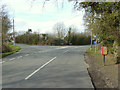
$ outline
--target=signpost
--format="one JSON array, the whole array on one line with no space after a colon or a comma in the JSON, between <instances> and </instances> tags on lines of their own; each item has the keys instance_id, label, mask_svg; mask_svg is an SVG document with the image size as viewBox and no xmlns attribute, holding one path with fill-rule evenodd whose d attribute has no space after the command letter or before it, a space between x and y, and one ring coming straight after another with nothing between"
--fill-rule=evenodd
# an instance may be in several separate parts
<instances>
[{"instance_id":1,"label":"signpost","mask_svg":"<svg viewBox=\"0 0 120 90\"><path fill-rule=\"evenodd\" d=\"M103 63L105 66L105 55L107 55L107 47L102 46L101 49L101 55L103 55Z\"/></svg>"},{"instance_id":2,"label":"signpost","mask_svg":"<svg viewBox=\"0 0 120 90\"><path fill-rule=\"evenodd\" d=\"M89 49L92 49L92 45L93 41L92 43L93 37L93 27L91 30L91 48Z\"/></svg>"},{"instance_id":3,"label":"signpost","mask_svg":"<svg viewBox=\"0 0 120 90\"><path fill-rule=\"evenodd\" d=\"M95 42L94 40L95 48L95 54L97 49L96 50L97 39Z\"/></svg>"}]
</instances>

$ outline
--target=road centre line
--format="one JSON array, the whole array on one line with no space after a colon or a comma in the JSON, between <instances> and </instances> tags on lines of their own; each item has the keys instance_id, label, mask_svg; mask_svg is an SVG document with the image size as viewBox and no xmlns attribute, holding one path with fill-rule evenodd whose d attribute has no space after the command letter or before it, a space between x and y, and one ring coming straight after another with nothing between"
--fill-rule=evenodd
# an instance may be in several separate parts
<instances>
[{"instance_id":1,"label":"road centre line","mask_svg":"<svg viewBox=\"0 0 120 90\"><path fill-rule=\"evenodd\" d=\"M51 62L55 59L57 58L55 57L53 58L40 67L37 69L32 73L25 78L25 80L27 80L40 70L45 67L45 66Z\"/></svg>"},{"instance_id":2,"label":"road centre line","mask_svg":"<svg viewBox=\"0 0 120 90\"><path fill-rule=\"evenodd\" d=\"M16 58L12 58L12 59L9 60L11 61L15 59Z\"/></svg>"}]
</instances>

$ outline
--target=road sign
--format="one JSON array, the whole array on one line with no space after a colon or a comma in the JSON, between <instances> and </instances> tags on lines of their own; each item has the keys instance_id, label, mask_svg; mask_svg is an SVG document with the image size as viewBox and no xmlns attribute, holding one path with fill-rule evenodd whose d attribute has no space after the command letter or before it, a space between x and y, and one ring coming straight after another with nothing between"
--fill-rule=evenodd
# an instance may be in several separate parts
<instances>
[{"instance_id":1,"label":"road sign","mask_svg":"<svg viewBox=\"0 0 120 90\"><path fill-rule=\"evenodd\" d=\"M95 54L96 52L96 46L97 42L95 41L94 40L95 48Z\"/></svg>"},{"instance_id":2,"label":"road sign","mask_svg":"<svg viewBox=\"0 0 120 90\"><path fill-rule=\"evenodd\" d=\"M96 41L94 41L94 44L96 44Z\"/></svg>"},{"instance_id":3,"label":"road sign","mask_svg":"<svg viewBox=\"0 0 120 90\"><path fill-rule=\"evenodd\" d=\"M97 44L97 39L96 42Z\"/></svg>"}]
</instances>

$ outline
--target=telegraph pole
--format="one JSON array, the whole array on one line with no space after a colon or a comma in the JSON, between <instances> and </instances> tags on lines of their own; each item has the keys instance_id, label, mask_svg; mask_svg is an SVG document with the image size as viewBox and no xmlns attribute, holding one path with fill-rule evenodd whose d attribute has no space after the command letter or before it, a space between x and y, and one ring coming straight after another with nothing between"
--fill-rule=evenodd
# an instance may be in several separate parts
<instances>
[{"instance_id":1,"label":"telegraph pole","mask_svg":"<svg viewBox=\"0 0 120 90\"><path fill-rule=\"evenodd\" d=\"M93 41L92 43L93 37L93 29L91 29L91 48L92 50L92 45Z\"/></svg>"},{"instance_id":2,"label":"telegraph pole","mask_svg":"<svg viewBox=\"0 0 120 90\"><path fill-rule=\"evenodd\" d=\"M14 24L14 17L13 20L13 35L14 45L15 47L15 35Z\"/></svg>"},{"instance_id":3,"label":"telegraph pole","mask_svg":"<svg viewBox=\"0 0 120 90\"><path fill-rule=\"evenodd\" d=\"M93 28L91 28L91 49L92 49L93 37ZM94 23L94 12L92 15L92 26Z\"/></svg>"}]
</instances>

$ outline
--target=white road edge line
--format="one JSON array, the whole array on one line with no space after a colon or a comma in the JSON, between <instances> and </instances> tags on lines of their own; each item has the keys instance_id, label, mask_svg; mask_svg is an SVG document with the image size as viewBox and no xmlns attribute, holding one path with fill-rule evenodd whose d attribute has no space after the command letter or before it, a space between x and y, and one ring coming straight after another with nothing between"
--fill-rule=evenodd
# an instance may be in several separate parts
<instances>
[{"instance_id":1,"label":"white road edge line","mask_svg":"<svg viewBox=\"0 0 120 90\"><path fill-rule=\"evenodd\" d=\"M9 60L11 61L15 59L16 58L12 58L12 59Z\"/></svg>"},{"instance_id":2,"label":"white road edge line","mask_svg":"<svg viewBox=\"0 0 120 90\"><path fill-rule=\"evenodd\" d=\"M55 57L53 58L47 62L39 68L29 75L25 78L25 80L29 79L29 78L39 71L41 69L51 62L55 59L57 58Z\"/></svg>"}]
</instances>

